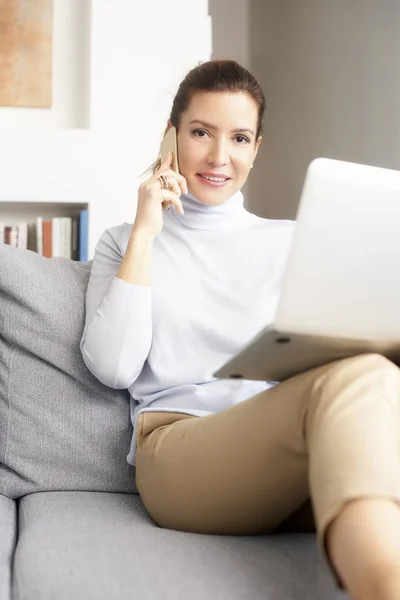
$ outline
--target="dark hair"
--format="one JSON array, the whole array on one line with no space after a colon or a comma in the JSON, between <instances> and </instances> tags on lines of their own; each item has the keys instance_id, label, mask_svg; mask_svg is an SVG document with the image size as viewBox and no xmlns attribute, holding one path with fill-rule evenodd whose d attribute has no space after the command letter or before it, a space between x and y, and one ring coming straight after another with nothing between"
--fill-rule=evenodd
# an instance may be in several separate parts
<instances>
[{"instance_id":1,"label":"dark hair","mask_svg":"<svg viewBox=\"0 0 400 600\"><path fill-rule=\"evenodd\" d=\"M182 115L188 108L193 95L197 92L244 92L253 98L258 107L258 118L256 134L256 140L261 135L263 127L263 119L265 107L265 98L260 86L255 78L249 71L234 60L222 59L215 59L201 64L189 71L182 81L174 98L170 116L170 120L178 131ZM150 169L154 172L160 167L160 156ZM163 134L168 130L168 126Z\"/></svg>"}]
</instances>

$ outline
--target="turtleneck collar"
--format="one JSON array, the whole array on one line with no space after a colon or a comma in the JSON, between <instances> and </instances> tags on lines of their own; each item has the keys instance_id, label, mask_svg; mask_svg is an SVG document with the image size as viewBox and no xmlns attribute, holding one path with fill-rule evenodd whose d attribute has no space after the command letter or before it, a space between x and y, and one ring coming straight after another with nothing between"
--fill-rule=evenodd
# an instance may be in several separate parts
<instances>
[{"instance_id":1,"label":"turtleneck collar","mask_svg":"<svg viewBox=\"0 0 400 600\"><path fill-rule=\"evenodd\" d=\"M244 201L242 192L238 191L224 202L215 206L209 206L202 203L189 193L181 195L181 199L184 210L184 215L179 214L174 208L170 211L181 224L192 229L205 230L235 230L242 229L247 225L250 213L243 206Z\"/></svg>"}]
</instances>

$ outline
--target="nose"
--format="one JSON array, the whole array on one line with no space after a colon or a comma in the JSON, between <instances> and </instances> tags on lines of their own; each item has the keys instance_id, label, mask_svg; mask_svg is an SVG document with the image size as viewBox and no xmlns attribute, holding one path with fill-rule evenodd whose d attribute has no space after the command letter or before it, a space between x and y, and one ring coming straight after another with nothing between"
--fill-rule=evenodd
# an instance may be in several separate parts
<instances>
[{"instance_id":1,"label":"nose","mask_svg":"<svg viewBox=\"0 0 400 600\"><path fill-rule=\"evenodd\" d=\"M228 145L222 138L215 138L212 142L207 159L207 163L211 165L216 167L220 167L225 165L229 162L229 158Z\"/></svg>"}]
</instances>

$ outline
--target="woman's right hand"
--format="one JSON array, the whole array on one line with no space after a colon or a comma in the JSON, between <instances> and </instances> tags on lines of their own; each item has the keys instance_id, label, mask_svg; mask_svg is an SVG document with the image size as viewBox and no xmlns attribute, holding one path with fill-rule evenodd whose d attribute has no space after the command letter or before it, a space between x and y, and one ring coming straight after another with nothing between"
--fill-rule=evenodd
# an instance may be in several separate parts
<instances>
[{"instance_id":1,"label":"woman's right hand","mask_svg":"<svg viewBox=\"0 0 400 600\"><path fill-rule=\"evenodd\" d=\"M138 200L136 216L132 231L132 233L141 234L154 239L161 231L163 227L163 217L162 212L173 204L179 213L183 215L183 209L180 197L183 194L188 192L186 180L183 176L177 173L171 169L172 161L172 153L169 153L154 175L140 185L138 195ZM162 184L161 175L167 178L170 189L163 189Z\"/></svg>"}]
</instances>

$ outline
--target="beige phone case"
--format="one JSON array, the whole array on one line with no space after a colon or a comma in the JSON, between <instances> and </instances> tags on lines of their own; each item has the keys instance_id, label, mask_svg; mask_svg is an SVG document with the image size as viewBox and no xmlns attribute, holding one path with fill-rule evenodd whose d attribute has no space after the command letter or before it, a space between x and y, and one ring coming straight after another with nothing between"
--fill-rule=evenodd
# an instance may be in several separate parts
<instances>
[{"instance_id":1,"label":"beige phone case","mask_svg":"<svg viewBox=\"0 0 400 600\"><path fill-rule=\"evenodd\" d=\"M172 168L175 172L179 173L178 160L177 143L177 139L176 128L171 126L165 135L162 141L160 151L160 157L162 162L170 150L173 155Z\"/></svg>"}]
</instances>

